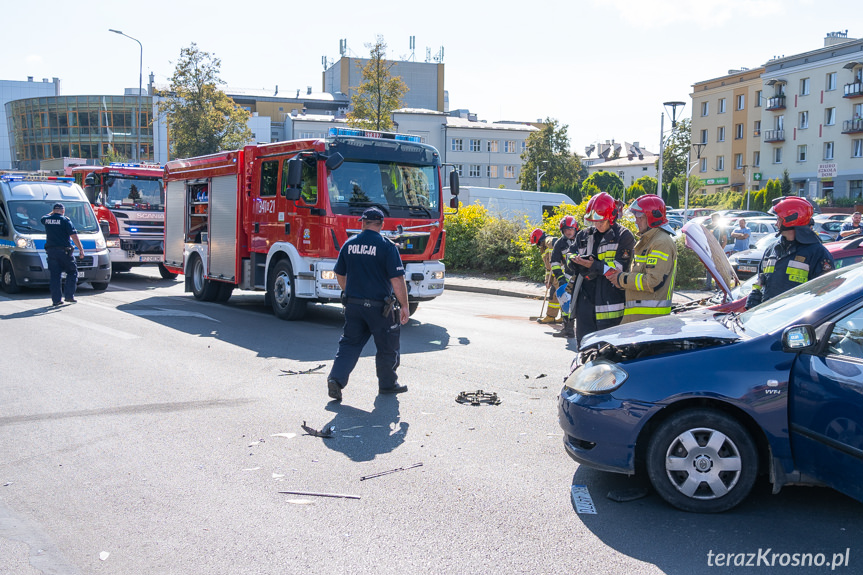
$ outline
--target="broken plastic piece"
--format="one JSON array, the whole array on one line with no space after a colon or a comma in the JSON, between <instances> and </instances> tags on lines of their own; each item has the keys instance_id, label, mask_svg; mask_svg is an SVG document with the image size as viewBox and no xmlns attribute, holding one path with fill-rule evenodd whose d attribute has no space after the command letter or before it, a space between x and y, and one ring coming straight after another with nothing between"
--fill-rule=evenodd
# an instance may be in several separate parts
<instances>
[{"instance_id":1,"label":"broken plastic piece","mask_svg":"<svg viewBox=\"0 0 863 575\"><path fill-rule=\"evenodd\" d=\"M279 491L280 494L287 494L309 496L324 497L339 498L356 499L360 499L360 496L354 495L343 494L325 493L311 492L301 491Z\"/></svg>"},{"instance_id":2,"label":"broken plastic piece","mask_svg":"<svg viewBox=\"0 0 863 575\"><path fill-rule=\"evenodd\" d=\"M306 431L308 435L315 437L328 438L332 438L335 430L335 426L330 426L319 431L306 425L306 421L303 421L302 427L304 431Z\"/></svg>"},{"instance_id":3,"label":"broken plastic piece","mask_svg":"<svg viewBox=\"0 0 863 575\"><path fill-rule=\"evenodd\" d=\"M279 370L283 373L279 376L292 375L298 375L319 373L320 370L325 367L325 364L320 364L313 368L305 370L300 371L288 370Z\"/></svg>"},{"instance_id":4,"label":"broken plastic piece","mask_svg":"<svg viewBox=\"0 0 863 575\"><path fill-rule=\"evenodd\" d=\"M386 471L376 473L366 476L361 477L359 481L363 481L369 479L374 478L393 473L419 467L423 465L421 462L405 467L401 467L393 469Z\"/></svg>"}]
</instances>

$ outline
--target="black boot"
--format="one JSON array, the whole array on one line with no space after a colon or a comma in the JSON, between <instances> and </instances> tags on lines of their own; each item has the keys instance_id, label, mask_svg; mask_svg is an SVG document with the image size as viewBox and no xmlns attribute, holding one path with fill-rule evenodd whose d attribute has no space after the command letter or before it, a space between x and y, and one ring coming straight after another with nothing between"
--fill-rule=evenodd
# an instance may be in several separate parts
<instances>
[{"instance_id":1,"label":"black boot","mask_svg":"<svg viewBox=\"0 0 863 575\"><path fill-rule=\"evenodd\" d=\"M566 318L563 322L563 326L561 330L553 334L553 337L566 338L575 338L574 325L574 319L570 318Z\"/></svg>"}]
</instances>

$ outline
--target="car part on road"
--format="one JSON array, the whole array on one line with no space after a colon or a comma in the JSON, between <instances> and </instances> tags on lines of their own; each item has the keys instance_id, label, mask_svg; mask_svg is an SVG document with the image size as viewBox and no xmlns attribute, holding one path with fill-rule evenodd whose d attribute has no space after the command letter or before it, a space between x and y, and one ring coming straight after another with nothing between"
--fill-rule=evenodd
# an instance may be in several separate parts
<instances>
[{"instance_id":1,"label":"car part on road","mask_svg":"<svg viewBox=\"0 0 863 575\"><path fill-rule=\"evenodd\" d=\"M355 499L359 500L361 496L345 494L325 493L313 492L299 491L279 491L280 494L286 494L299 495L310 496L323 497L338 498Z\"/></svg>"},{"instance_id":2,"label":"car part on road","mask_svg":"<svg viewBox=\"0 0 863 575\"><path fill-rule=\"evenodd\" d=\"M291 375L298 375L313 374L320 373L320 370L325 367L325 364L319 364L318 366L306 370L298 371L290 370L286 370L282 369L280 376Z\"/></svg>"},{"instance_id":3,"label":"car part on road","mask_svg":"<svg viewBox=\"0 0 863 575\"><path fill-rule=\"evenodd\" d=\"M477 406L484 404L489 405L499 405L501 402L496 393L487 393L482 390L478 390L475 392L462 392L456 397L456 402L465 404L469 403L470 405Z\"/></svg>"},{"instance_id":4,"label":"car part on road","mask_svg":"<svg viewBox=\"0 0 863 575\"><path fill-rule=\"evenodd\" d=\"M306 421L303 421L302 427L304 431L306 431L308 435L315 437L328 438L332 438L335 430L335 426L330 426L325 428L319 431L306 425Z\"/></svg>"},{"instance_id":5,"label":"car part on road","mask_svg":"<svg viewBox=\"0 0 863 575\"><path fill-rule=\"evenodd\" d=\"M368 479L375 478L385 475L397 472L415 468L419 467L424 464L420 462L406 467L401 467L381 472L376 473L361 477L359 481L363 481Z\"/></svg>"}]
</instances>

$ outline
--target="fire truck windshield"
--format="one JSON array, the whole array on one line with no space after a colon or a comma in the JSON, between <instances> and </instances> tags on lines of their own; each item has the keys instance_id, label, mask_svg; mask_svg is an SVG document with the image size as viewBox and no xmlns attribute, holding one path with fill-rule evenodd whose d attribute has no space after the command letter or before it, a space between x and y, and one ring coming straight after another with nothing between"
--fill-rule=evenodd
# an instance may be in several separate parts
<instances>
[{"instance_id":1,"label":"fire truck windshield","mask_svg":"<svg viewBox=\"0 0 863 575\"><path fill-rule=\"evenodd\" d=\"M103 203L110 208L121 208L131 210L164 210L164 193L161 179L152 179L129 177L117 177L110 175L105 180L107 191L107 197L103 199Z\"/></svg>"},{"instance_id":2,"label":"fire truck windshield","mask_svg":"<svg viewBox=\"0 0 863 575\"><path fill-rule=\"evenodd\" d=\"M334 213L341 214L351 214L359 212L370 206L380 207L388 217L438 217L440 208L439 203L437 180L437 167L429 165L423 166L389 163L360 162L347 160L337 169L330 172L328 178L329 199Z\"/></svg>"}]
</instances>

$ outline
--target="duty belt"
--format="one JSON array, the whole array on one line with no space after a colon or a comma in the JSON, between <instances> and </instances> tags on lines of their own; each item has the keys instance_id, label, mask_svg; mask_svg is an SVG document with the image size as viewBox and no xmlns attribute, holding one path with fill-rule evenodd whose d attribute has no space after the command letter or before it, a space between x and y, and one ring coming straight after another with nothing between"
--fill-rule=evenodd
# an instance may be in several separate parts
<instances>
[{"instance_id":1,"label":"duty belt","mask_svg":"<svg viewBox=\"0 0 863 575\"><path fill-rule=\"evenodd\" d=\"M380 307L384 306L385 302L376 300L365 299L357 298L352 298L348 297L346 302L350 304L361 305L367 307Z\"/></svg>"}]
</instances>

